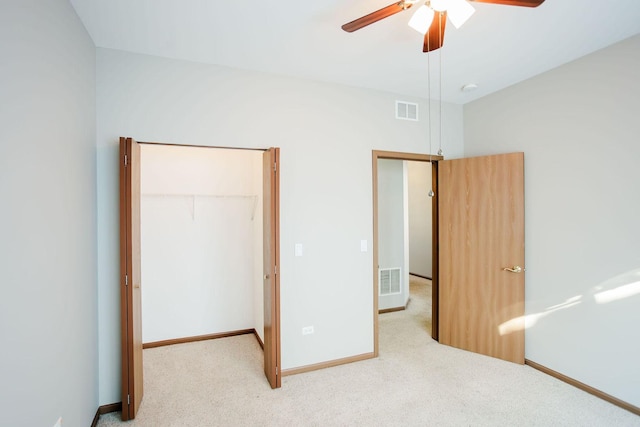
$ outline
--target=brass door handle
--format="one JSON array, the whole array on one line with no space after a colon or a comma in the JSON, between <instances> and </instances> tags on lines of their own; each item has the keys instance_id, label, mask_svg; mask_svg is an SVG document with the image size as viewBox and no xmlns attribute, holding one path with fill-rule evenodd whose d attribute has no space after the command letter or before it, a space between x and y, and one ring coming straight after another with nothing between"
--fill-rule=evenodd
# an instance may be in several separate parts
<instances>
[{"instance_id":1,"label":"brass door handle","mask_svg":"<svg viewBox=\"0 0 640 427\"><path fill-rule=\"evenodd\" d=\"M270 277L270 275L269 274L265 274L264 276L264 280L268 280Z\"/></svg>"},{"instance_id":2,"label":"brass door handle","mask_svg":"<svg viewBox=\"0 0 640 427\"><path fill-rule=\"evenodd\" d=\"M525 269L520 266L517 265L512 267L507 267L503 268L503 271L506 271L514 273L520 273L525 271Z\"/></svg>"}]
</instances>

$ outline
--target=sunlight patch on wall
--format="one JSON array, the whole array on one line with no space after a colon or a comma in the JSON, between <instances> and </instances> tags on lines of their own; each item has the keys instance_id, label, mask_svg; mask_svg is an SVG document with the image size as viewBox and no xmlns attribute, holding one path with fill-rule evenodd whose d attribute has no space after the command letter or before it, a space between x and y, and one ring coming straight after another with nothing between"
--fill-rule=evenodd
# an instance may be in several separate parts
<instances>
[{"instance_id":1,"label":"sunlight patch on wall","mask_svg":"<svg viewBox=\"0 0 640 427\"><path fill-rule=\"evenodd\" d=\"M630 297L634 295L640 294L640 281L639 281L625 285L606 291L599 292L594 295L595 301L599 304L603 304L612 302L618 300L624 299Z\"/></svg>"},{"instance_id":2,"label":"sunlight patch on wall","mask_svg":"<svg viewBox=\"0 0 640 427\"><path fill-rule=\"evenodd\" d=\"M596 287L594 297L597 304L604 304L623 299L640 294L640 269L635 269L607 280Z\"/></svg>"},{"instance_id":3,"label":"sunlight patch on wall","mask_svg":"<svg viewBox=\"0 0 640 427\"><path fill-rule=\"evenodd\" d=\"M581 303L582 296L578 295L570 298L562 303L548 307L544 311L514 318L507 321L499 325L498 328L500 335L505 335L525 329L525 330L535 326L539 319L543 318L556 311L572 307Z\"/></svg>"}]
</instances>

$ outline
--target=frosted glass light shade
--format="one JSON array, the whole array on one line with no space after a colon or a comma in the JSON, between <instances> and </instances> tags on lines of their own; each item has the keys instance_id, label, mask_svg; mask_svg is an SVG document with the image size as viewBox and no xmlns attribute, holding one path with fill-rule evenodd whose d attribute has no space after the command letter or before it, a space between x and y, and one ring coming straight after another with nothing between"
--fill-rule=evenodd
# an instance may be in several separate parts
<instances>
[{"instance_id":1,"label":"frosted glass light shade","mask_svg":"<svg viewBox=\"0 0 640 427\"><path fill-rule=\"evenodd\" d=\"M415 30L424 35L428 30L433 20L434 15L434 11L430 8L424 5L420 6L409 20L408 25Z\"/></svg>"},{"instance_id":2,"label":"frosted glass light shade","mask_svg":"<svg viewBox=\"0 0 640 427\"><path fill-rule=\"evenodd\" d=\"M473 14L476 10L465 0L449 0L448 8L447 10L448 16L451 22L456 28L460 28Z\"/></svg>"}]
</instances>

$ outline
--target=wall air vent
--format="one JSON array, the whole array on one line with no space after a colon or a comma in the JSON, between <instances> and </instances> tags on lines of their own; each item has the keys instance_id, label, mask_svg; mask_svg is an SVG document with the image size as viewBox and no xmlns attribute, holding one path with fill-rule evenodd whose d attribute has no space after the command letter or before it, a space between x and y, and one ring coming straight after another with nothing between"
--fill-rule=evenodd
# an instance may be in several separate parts
<instances>
[{"instance_id":1,"label":"wall air vent","mask_svg":"<svg viewBox=\"0 0 640 427\"><path fill-rule=\"evenodd\" d=\"M404 120L418 121L418 104L404 101L396 101L396 118Z\"/></svg>"},{"instance_id":2,"label":"wall air vent","mask_svg":"<svg viewBox=\"0 0 640 427\"><path fill-rule=\"evenodd\" d=\"M386 268L379 270L379 296L397 294L401 293L401 268Z\"/></svg>"}]
</instances>

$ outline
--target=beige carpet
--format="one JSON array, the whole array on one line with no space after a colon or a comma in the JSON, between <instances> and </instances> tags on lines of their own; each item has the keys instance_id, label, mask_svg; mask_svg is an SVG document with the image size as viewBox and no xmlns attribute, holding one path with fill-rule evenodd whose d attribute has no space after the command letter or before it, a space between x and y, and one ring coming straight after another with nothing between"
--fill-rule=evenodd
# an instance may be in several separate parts
<instances>
[{"instance_id":1,"label":"beige carpet","mask_svg":"<svg viewBox=\"0 0 640 427\"><path fill-rule=\"evenodd\" d=\"M127 423L120 422L120 413L103 415L98 425L104 427L127 425L140 427L181 426L524 426L640 426L640 417L603 401L531 368L513 364L440 345L430 338L430 281L412 277L410 302L407 310L380 315L380 358L283 378L281 389L271 390L262 373L262 353L253 336L249 335L144 350L145 376L145 396L137 418Z\"/></svg>"}]
</instances>

